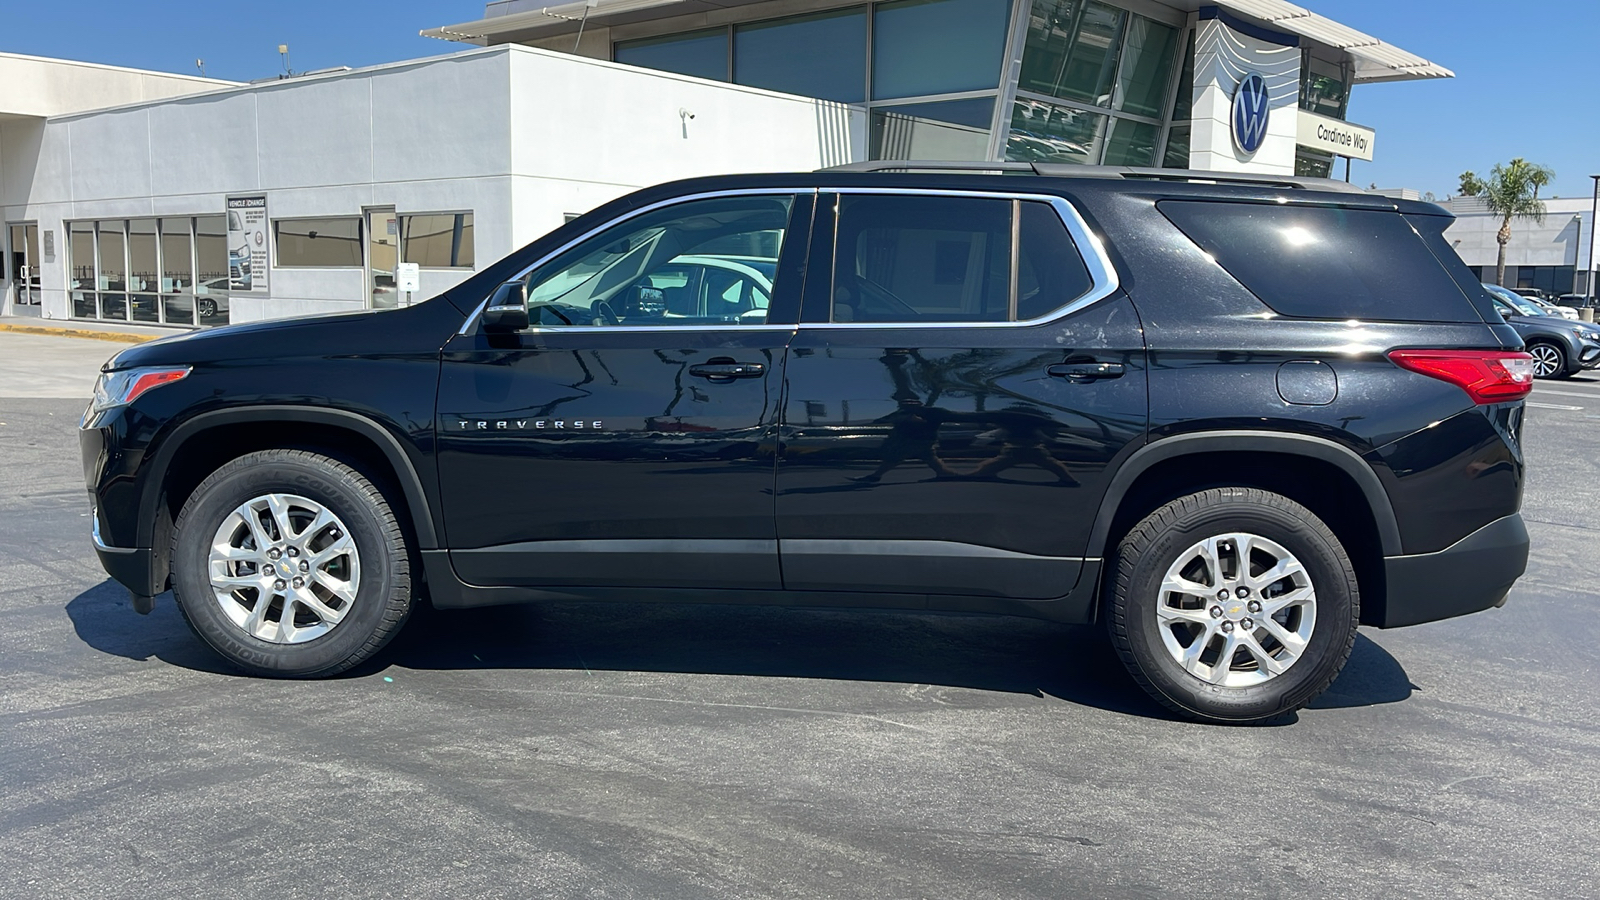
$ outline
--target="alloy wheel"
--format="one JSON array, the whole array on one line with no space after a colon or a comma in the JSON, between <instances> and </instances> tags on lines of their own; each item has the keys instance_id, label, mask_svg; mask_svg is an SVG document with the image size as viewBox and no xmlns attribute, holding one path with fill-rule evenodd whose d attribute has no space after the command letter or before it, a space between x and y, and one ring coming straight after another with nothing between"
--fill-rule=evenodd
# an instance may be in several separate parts
<instances>
[{"instance_id":1,"label":"alloy wheel","mask_svg":"<svg viewBox=\"0 0 1600 900\"><path fill-rule=\"evenodd\" d=\"M1547 378L1557 374L1563 363L1562 355L1558 349L1547 344L1535 344L1526 350L1533 358L1535 376Z\"/></svg>"},{"instance_id":2,"label":"alloy wheel","mask_svg":"<svg viewBox=\"0 0 1600 900\"><path fill-rule=\"evenodd\" d=\"M343 522L327 507L299 495L273 493L250 499L226 516L214 534L209 556L209 581L217 603L234 624L254 638L276 644L302 643L326 635L349 613L360 586L359 551Z\"/></svg>"},{"instance_id":3,"label":"alloy wheel","mask_svg":"<svg viewBox=\"0 0 1600 900\"><path fill-rule=\"evenodd\" d=\"M1212 536L1194 544L1177 556L1163 578L1155 613L1161 638L1173 660L1191 675L1215 686L1238 688L1262 684L1282 674L1302 658L1312 636L1316 618L1316 593L1306 569L1298 559L1281 545L1258 535L1240 532Z\"/></svg>"}]
</instances>

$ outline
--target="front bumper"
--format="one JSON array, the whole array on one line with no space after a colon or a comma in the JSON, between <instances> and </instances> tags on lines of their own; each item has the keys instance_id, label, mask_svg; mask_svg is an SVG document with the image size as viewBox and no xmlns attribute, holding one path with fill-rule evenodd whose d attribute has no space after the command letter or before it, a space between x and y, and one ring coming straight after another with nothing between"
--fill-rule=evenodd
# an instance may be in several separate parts
<instances>
[{"instance_id":1,"label":"front bumper","mask_svg":"<svg viewBox=\"0 0 1600 900\"><path fill-rule=\"evenodd\" d=\"M1515 581L1525 572L1529 551L1529 536L1519 512L1485 525L1441 551L1385 558L1387 597L1380 627L1392 628L1434 621L1485 610L1503 603Z\"/></svg>"},{"instance_id":2,"label":"front bumper","mask_svg":"<svg viewBox=\"0 0 1600 900\"><path fill-rule=\"evenodd\" d=\"M1579 349L1578 359L1581 367L1585 369L1593 369L1600 366L1600 344L1580 339L1578 343Z\"/></svg>"}]
</instances>

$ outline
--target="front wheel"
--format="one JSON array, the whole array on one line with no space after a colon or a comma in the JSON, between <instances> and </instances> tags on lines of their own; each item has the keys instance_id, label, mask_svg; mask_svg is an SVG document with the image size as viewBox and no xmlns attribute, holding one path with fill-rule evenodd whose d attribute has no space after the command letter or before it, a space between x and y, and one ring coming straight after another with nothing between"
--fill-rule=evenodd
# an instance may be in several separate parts
<instances>
[{"instance_id":1,"label":"front wheel","mask_svg":"<svg viewBox=\"0 0 1600 900\"><path fill-rule=\"evenodd\" d=\"M172 555L172 590L182 613L198 636L230 662L249 673L272 677L323 677L346 670L375 654L399 631L412 604L409 559L403 531L383 494L361 473L333 459L304 451L275 449L247 454L227 463L203 481L189 497L175 525Z\"/></svg>"},{"instance_id":2,"label":"front wheel","mask_svg":"<svg viewBox=\"0 0 1600 900\"><path fill-rule=\"evenodd\" d=\"M1527 345L1527 351L1533 358L1534 376L1541 378L1554 378L1563 377L1567 371L1568 361L1562 348L1554 344L1542 342L1538 342Z\"/></svg>"},{"instance_id":3,"label":"front wheel","mask_svg":"<svg viewBox=\"0 0 1600 900\"><path fill-rule=\"evenodd\" d=\"M1109 629L1116 649L1136 681L1158 701L1186 717L1221 723L1256 723L1280 718L1310 702L1331 684L1350 654L1359 620L1359 592L1353 566L1336 536L1308 509L1280 495L1253 488L1224 488L1204 491L1174 500L1140 521L1120 543L1107 599Z\"/></svg>"}]
</instances>

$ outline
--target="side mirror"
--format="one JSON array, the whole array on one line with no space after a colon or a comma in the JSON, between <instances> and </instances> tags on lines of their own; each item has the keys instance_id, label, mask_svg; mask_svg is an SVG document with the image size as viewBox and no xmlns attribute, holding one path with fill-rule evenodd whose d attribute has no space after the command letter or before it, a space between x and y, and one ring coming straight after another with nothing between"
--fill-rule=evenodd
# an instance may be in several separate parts
<instances>
[{"instance_id":1,"label":"side mirror","mask_svg":"<svg viewBox=\"0 0 1600 900\"><path fill-rule=\"evenodd\" d=\"M504 283L498 287L490 299L481 317L482 330L491 333L507 333L520 331L529 327L529 315L525 282L519 280Z\"/></svg>"}]
</instances>

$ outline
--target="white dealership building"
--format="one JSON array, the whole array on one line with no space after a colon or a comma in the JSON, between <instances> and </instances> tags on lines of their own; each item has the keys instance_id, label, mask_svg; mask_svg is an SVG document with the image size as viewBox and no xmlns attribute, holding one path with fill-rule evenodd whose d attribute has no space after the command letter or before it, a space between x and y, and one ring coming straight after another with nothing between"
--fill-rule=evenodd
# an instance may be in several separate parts
<instances>
[{"instance_id":1,"label":"white dealership building","mask_svg":"<svg viewBox=\"0 0 1600 900\"><path fill-rule=\"evenodd\" d=\"M0 288L5 314L191 327L407 303L397 272L418 266L420 300L582 212L646 184L710 173L804 170L870 159L1017 160L1338 176L1337 157L1372 159L1375 134L1345 119L1356 84L1449 77L1449 70L1282 0L1233 0L1215 5L1175 0L587 0L553 7L544 0L496 0L481 19L423 31L464 48L432 58L247 84L0 54Z\"/></svg>"}]
</instances>

